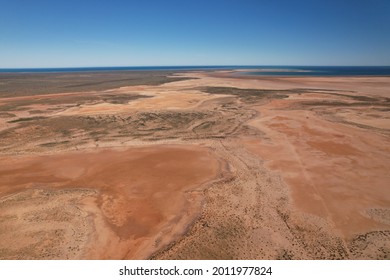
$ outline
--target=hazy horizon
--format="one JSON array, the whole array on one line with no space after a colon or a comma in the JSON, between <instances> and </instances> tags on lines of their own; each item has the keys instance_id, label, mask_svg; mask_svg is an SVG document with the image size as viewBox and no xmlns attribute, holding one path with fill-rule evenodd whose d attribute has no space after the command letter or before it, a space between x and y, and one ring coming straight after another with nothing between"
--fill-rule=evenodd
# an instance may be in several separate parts
<instances>
[{"instance_id":1,"label":"hazy horizon","mask_svg":"<svg viewBox=\"0 0 390 280\"><path fill-rule=\"evenodd\" d=\"M325 67L333 68L331 67L349 68L347 67L356 68L363 67L372 68L389 68L390 65L141 65L115 66L109 65L107 66L73 66L55 67L57 66L51 67L8 67L0 68L0 70L20 70L29 69L33 70L46 69L111 69L109 68L118 69L130 69L135 68L133 69L138 70L136 68L142 69L151 68L164 68L168 69L181 68L200 68L228 68L246 68L244 67L253 68L268 68L273 67L277 68L294 67Z\"/></svg>"}]
</instances>

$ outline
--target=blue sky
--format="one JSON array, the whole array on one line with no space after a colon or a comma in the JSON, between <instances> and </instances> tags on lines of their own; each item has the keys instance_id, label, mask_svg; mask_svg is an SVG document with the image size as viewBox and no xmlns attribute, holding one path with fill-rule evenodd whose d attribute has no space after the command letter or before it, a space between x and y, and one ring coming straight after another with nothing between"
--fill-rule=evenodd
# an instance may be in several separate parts
<instances>
[{"instance_id":1,"label":"blue sky","mask_svg":"<svg viewBox=\"0 0 390 280\"><path fill-rule=\"evenodd\" d=\"M126 1L112 0L107 1L89 0L44 1L40 0L0 0L0 68L37 67L129 66L192 65L390 65L390 0L384 0L327 0L295 1L279 0L198 0L194 1L178 0L130 0Z\"/></svg>"}]
</instances>

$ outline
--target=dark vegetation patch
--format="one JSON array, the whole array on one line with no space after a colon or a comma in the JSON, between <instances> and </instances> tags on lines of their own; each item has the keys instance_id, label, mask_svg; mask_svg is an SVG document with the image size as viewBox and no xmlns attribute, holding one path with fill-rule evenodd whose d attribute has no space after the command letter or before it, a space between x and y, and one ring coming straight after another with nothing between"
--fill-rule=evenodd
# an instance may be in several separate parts
<instances>
[{"instance_id":1,"label":"dark vegetation patch","mask_svg":"<svg viewBox=\"0 0 390 280\"><path fill-rule=\"evenodd\" d=\"M343 94L339 92L333 92L329 90L323 90L319 92L318 93L315 89L314 92L316 93L326 95L337 96L341 97L345 97L349 99L358 101L375 102L381 99L379 99L374 97L365 96L361 95Z\"/></svg>"},{"instance_id":2,"label":"dark vegetation patch","mask_svg":"<svg viewBox=\"0 0 390 280\"><path fill-rule=\"evenodd\" d=\"M350 107L369 106L373 106L390 107L390 98L382 97L375 97L360 95L356 95L346 94L331 92L326 92L320 91L322 92L315 92L320 94L340 97L344 97L346 101L325 100L319 101L306 101L302 102L303 105L312 106L332 106L339 107L337 106ZM351 102L345 102L349 100Z\"/></svg>"},{"instance_id":3,"label":"dark vegetation patch","mask_svg":"<svg viewBox=\"0 0 390 280\"><path fill-rule=\"evenodd\" d=\"M146 85L159 85L170 82L185 80L194 78L180 77L169 77L178 71L113 71L109 72L101 72L57 73L0 73L0 82L2 85L0 88L0 97L7 97L24 96L44 94L49 94L73 92L94 91L101 91L125 86Z\"/></svg>"},{"instance_id":4,"label":"dark vegetation patch","mask_svg":"<svg viewBox=\"0 0 390 280\"><path fill-rule=\"evenodd\" d=\"M327 91L322 90L321 92L315 91L317 90L312 90L308 89L307 92L313 92L324 95L341 97L345 98L345 101L332 100L310 101L305 101L301 102L302 105L311 106L317 106L352 107L368 106L385 107L390 107L390 98L382 97L375 97L360 95L345 94L337 92L332 92L331 90ZM385 111L388 109L384 109Z\"/></svg>"},{"instance_id":5,"label":"dark vegetation patch","mask_svg":"<svg viewBox=\"0 0 390 280\"><path fill-rule=\"evenodd\" d=\"M26 106L33 104L34 101L30 100L19 100L17 101L7 101L7 102L0 105L0 111L4 112L11 111L17 111L26 110Z\"/></svg>"},{"instance_id":6,"label":"dark vegetation patch","mask_svg":"<svg viewBox=\"0 0 390 280\"><path fill-rule=\"evenodd\" d=\"M144 98L149 98L150 96L141 95L133 93L123 94L125 93L117 94L112 93L108 94L85 93L84 95L66 95L58 96L54 95L50 97L41 98L24 100L20 100L8 101L6 104L0 105L0 111L20 111L29 109L25 106L42 105L61 105L64 107L71 105L70 107L83 105L90 104L94 104L104 102L114 104L125 104L133 100ZM40 110L32 110L29 112L38 111Z\"/></svg>"},{"instance_id":7,"label":"dark vegetation patch","mask_svg":"<svg viewBox=\"0 0 390 280\"><path fill-rule=\"evenodd\" d=\"M70 143L70 141L66 140L65 141L53 142L51 142L40 144L41 147L52 147L60 145L62 145Z\"/></svg>"},{"instance_id":8,"label":"dark vegetation patch","mask_svg":"<svg viewBox=\"0 0 390 280\"><path fill-rule=\"evenodd\" d=\"M14 121L18 123L16 127L11 127L0 132L0 145L5 149L21 147L26 143L36 143L41 147L52 147L61 143L68 143L74 145L80 144L80 139L91 142L102 141L111 141L117 138L127 140L138 139L152 141L166 139L192 139L225 138L240 131L243 122L251 117L250 111L242 111L221 109L212 111L207 110L201 111L162 111L140 112L131 114L113 115L75 116L54 116L45 118L41 117L22 118Z\"/></svg>"},{"instance_id":9,"label":"dark vegetation patch","mask_svg":"<svg viewBox=\"0 0 390 280\"><path fill-rule=\"evenodd\" d=\"M342 119L338 122L343 123L349 125L354 126L367 130L374 131L388 135L390 131L387 129L380 128L373 126L368 125L359 123L358 122L354 122Z\"/></svg>"},{"instance_id":10,"label":"dark vegetation patch","mask_svg":"<svg viewBox=\"0 0 390 280\"><path fill-rule=\"evenodd\" d=\"M29 114L43 114L47 113L47 111L41 110L31 110L30 109Z\"/></svg>"},{"instance_id":11,"label":"dark vegetation patch","mask_svg":"<svg viewBox=\"0 0 390 280\"><path fill-rule=\"evenodd\" d=\"M37 116L35 117L19 118L19 119L8 121L8 123L12 123L23 122L32 121L36 120L45 119L46 117L41 116Z\"/></svg>"},{"instance_id":12,"label":"dark vegetation patch","mask_svg":"<svg viewBox=\"0 0 390 280\"><path fill-rule=\"evenodd\" d=\"M343 97L352 101L360 101L358 102L328 101L327 100L321 101L316 101L302 102L302 104L312 106L369 106L376 105L389 106L390 102L390 98L380 98L360 95L356 95L340 93L339 91L322 89L299 88L282 90L243 89L232 87L202 87L198 90L211 94L222 94L238 96L242 101L250 103L264 99L280 99L287 98L289 94L296 94L313 93L334 96Z\"/></svg>"},{"instance_id":13,"label":"dark vegetation patch","mask_svg":"<svg viewBox=\"0 0 390 280\"><path fill-rule=\"evenodd\" d=\"M374 110L382 112L386 112L390 111L390 108L373 108Z\"/></svg>"},{"instance_id":14,"label":"dark vegetation patch","mask_svg":"<svg viewBox=\"0 0 390 280\"><path fill-rule=\"evenodd\" d=\"M374 231L359 235L355 236L355 237L349 244L349 249L354 257L359 259L363 258L368 259L366 258L373 259L379 259L390 260L390 230L384 230L382 231Z\"/></svg>"},{"instance_id":15,"label":"dark vegetation patch","mask_svg":"<svg viewBox=\"0 0 390 280\"><path fill-rule=\"evenodd\" d=\"M16 115L11 113L5 112L0 112L0 118L9 118L16 117Z\"/></svg>"}]
</instances>

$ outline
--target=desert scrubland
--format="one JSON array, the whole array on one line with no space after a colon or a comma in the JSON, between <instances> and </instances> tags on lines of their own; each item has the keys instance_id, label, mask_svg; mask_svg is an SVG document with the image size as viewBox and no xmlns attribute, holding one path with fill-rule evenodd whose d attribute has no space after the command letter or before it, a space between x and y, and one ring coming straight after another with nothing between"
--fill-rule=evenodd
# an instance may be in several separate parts
<instances>
[{"instance_id":1,"label":"desert scrubland","mask_svg":"<svg viewBox=\"0 0 390 280\"><path fill-rule=\"evenodd\" d=\"M390 259L390 77L292 77L246 76L234 71L219 71L157 72L68 73L34 74L0 74L0 259Z\"/></svg>"}]
</instances>

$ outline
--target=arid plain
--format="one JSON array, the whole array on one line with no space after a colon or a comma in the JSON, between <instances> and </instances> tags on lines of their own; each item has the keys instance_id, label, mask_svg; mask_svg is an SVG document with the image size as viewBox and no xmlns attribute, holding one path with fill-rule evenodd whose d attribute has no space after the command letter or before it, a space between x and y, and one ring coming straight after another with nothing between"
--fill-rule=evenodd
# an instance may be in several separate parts
<instances>
[{"instance_id":1,"label":"arid plain","mask_svg":"<svg viewBox=\"0 0 390 280\"><path fill-rule=\"evenodd\" d=\"M22 74L0 73L0 259L390 259L390 77L294 77L246 76L236 71L187 71L121 72Z\"/></svg>"}]
</instances>

